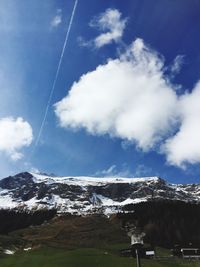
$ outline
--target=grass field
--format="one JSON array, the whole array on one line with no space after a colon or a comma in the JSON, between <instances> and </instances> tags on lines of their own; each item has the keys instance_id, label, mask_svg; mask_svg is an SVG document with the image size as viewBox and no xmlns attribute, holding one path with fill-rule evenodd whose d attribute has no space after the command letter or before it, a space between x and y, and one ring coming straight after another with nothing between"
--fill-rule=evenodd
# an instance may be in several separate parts
<instances>
[{"instance_id":1,"label":"grass field","mask_svg":"<svg viewBox=\"0 0 200 267\"><path fill-rule=\"evenodd\" d=\"M107 248L109 249L83 249L69 250L48 248L44 248L38 250L27 252L16 253L15 255L0 255L0 266L5 267L66 267L128 267L132 267L136 266L135 259L131 258L127 258L117 255L115 249ZM200 267L200 261L174 260L146 260L142 259L142 267Z\"/></svg>"}]
</instances>

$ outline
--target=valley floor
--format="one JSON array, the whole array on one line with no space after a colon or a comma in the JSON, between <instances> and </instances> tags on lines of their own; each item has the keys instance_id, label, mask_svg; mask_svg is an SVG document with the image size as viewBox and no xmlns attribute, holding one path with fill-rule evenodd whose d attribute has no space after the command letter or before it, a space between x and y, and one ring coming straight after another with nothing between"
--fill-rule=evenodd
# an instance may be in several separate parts
<instances>
[{"instance_id":1,"label":"valley floor","mask_svg":"<svg viewBox=\"0 0 200 267\"><path fill-rule=\"evenodd\" d=\"M7 267L39 267L37 266L44 267L104 267L131 267L136 266L135 259L131 258L121 257L116 253L117 249L113 247L106 249L83 249L69 250L48 248L44 248L32 251L26 252L19 252L13 255L0 255L0 266ZM142 267L200 267L200 261L192 261L175 259L165 260L146 260L142 259Z\"/></svg>"}]
</instances>

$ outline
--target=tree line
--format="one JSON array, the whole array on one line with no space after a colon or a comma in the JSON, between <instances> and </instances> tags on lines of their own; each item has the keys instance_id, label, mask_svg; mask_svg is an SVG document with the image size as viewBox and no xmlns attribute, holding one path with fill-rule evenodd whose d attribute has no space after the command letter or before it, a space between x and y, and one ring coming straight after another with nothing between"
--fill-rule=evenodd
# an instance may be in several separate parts
<instances>
[{"instance_id":1,"label":"tree line","mask_svg":"<svg viewBox=\"0 0 200 267\"><path fill-rule=\"evenodd\" d=\"M2 210L4 209L0 210L0 234L7 234L12 231L25 228L29 226L39 225L46 221L50 220L52 218L56 215L56 210L53 209L49 210L38 210L34 211L22 210Z\"/></svg>"},{"instance_id":2,"label":"tree line","mask_svg":"<svg viewBox=\"0 0 200 267\"><path fill-rule=\"evenodd\" d=\"M125 227L127 223L132 223L146 233L144 240L149 243L153 246L158 245L167 247L171 247L177 244L184 246L186 246L190 243L196 246L200 246L200 204L191 203L187 203L182 201L169 201L165 200L161 201L155 201L143 202L134 205L132 204L124 206L123 212L118 214L118 216L122 221L122 226Z\"/></svg>"}]
</instances>

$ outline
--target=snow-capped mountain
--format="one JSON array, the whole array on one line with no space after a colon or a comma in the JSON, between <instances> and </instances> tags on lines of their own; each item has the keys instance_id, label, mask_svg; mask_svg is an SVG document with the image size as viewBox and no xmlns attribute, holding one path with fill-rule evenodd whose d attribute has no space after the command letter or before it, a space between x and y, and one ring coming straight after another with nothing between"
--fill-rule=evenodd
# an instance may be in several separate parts
<instances>
[{"instance_id":1,"label":"snow-capped mountain","mask_svg":"<svg viewBox=\"0 0 200 267\"><path fill-rule=\"evenodd\" d=\"M25 209L56 208L60 212L65 212L81 214L85 214L95 212L113 213L121 209L124 205L134 203L156 199L166 199L187 201L194 202L200 202L200 185L198 184L176 185L167 183L162 179L158 177L134 178L124 178L120 177L108 178L82 177L59 177L42 174L24 172L0 180L0 208L5 209L10 209L19 208Z\"/></svg>"}]
</instances>

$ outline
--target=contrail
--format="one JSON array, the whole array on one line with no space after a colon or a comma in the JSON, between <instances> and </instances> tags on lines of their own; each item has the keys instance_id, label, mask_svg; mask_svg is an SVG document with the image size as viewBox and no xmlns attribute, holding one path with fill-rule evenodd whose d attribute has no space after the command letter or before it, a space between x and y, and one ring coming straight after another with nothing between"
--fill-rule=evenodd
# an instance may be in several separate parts
<instances>
[{"instance_id":1,"label":"contrail","mask_svg":"<svg viewBox=\"0 0 200 267\"><path fill-rule=\"evenodd\" d=\"M49 97L44 114L44 115L40 128L38 135L36 139L35 144L33 150L33 152L35 148L38 144L42 133L44 128L44 126L47 116L51 102L53 94L54 93L56 84L60 69L62 62L63 57L68 40L70 32L72 25L76 10L78 2L78 0L75 0L74 6L72 12L69 24L66 35L64 43L61 54L57 69L55 77L53 82L52 89L51 89Z\"/></svg>"}]
</instances>

